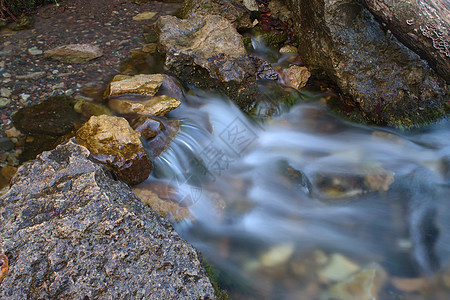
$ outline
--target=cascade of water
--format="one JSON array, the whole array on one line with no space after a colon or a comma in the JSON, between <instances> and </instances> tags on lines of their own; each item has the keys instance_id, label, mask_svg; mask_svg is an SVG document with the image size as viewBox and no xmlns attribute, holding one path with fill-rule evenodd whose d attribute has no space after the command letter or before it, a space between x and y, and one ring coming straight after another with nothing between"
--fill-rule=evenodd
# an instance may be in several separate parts
<instances>
[{"instance_id":1,"label":"cascade of water","mask_svg":"<svg viewBox=\"0 0 450 300\"><path fill-rule=\"evenodd\" d=\"M274 279L272 274L263 274L264 267L282 265L289 261L293 266L297 257L305 257L314 249L320 249L328 255L342 253L363 265L375 261L396 276L417 276L418 272L429 274L444 266L450 256L450 228L445 207L450 193L450 122L444 121L419 132L404 132L356 125L343 121L329 113L323 104L316 102L297 105L289 111L262 124L253 122L225 99L191 98L181 109L173 112L172 117L184 116L180 134L175 139L168 150L155 162L156 176L172 184L190 209L195 221L187 221L176 224L178 231L195 245L212 261L231 272L237 272L255 288L261 288ZM267 262L269 254L277 249L281 252L271 262ZM294 276L291 268L284 277Z\"/></svg>"}]
</instances>

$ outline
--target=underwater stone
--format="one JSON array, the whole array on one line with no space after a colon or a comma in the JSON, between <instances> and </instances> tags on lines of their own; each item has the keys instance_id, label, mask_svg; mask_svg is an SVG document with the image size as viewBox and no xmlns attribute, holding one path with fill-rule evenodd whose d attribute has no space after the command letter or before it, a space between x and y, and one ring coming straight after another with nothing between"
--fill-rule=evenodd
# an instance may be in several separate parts
<instances>
[{"instance_id":1,"label":"underwater stone","mask_svg":"<svg viewBox=\"0 0 450 300\"><path fill-rule=\"evenodd\" d=\"M136 118L130 122L133 129L141 133L143 139L147 149L149 155L152 160L168 149L171 141L175 138L178 133L180 129L180 120L169 120L160 118L141 116Z\"/></svg>"},{"instance_id":2,"label":"underwater stone","mask_svg":"<svg viewBox=\"0 0 450 300\"><path fill-rule=\"evenodd\" d=\"M331 299L342 300L350 300L373 299L379 299L378 294L383 282L380 283L378 277L380 271L375 269L366 269L368 270L363 270L336 284L332 286L320 296L319 300L327 300Z\"/></svg>"},{"instance_id":3,"label":"underwater stone","mask_svg":"<svg viewBox=\"0 0 450 300\"><path fill-rule=\"evenodd\" d=\"M145 183L140 184L140 185L133 187L133 191L142 201L144 203L160 214L162 216L166 218L172 218L176 221L180 221L191 217L190 212L188 207L180 206L177 202L166 199L161 199L158 195L148 188L147 188Z\"/></svg>"},{"instance_id":4,"label":"underwater stone","mask_svg":"<svg viewBox=\"0 0 450 300\"><path fill-rule=\"evenodd\" d=\"M346 279L350 275L360 269L358 265L351 261L346 257L340 254L336 253L332 254L327 264L322 268L318 274L320 278L326 282L331 281L338 282Z\"/></svg>"},{"instance_id":5,"label":"underwater stone","mask_svg":"<svg viewBox=\"0 0 450 300\"><path fill-rule=\"evenodd\" d=\"M152 164L146 152L142 143L140 134L132 129L126 119L119 117L103 115L91 117L76 133L76 141L80 144L88 148L94 158L109 168L118 178L131 186L139 183L145 180L150 174L152 170Z\"/></svg>"}]
</instances>

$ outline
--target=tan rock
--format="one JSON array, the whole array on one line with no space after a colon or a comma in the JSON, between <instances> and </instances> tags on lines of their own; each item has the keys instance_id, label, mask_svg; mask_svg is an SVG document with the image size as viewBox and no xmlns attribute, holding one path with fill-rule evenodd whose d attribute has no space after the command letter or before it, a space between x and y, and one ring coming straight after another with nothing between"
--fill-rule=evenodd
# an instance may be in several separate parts
<instances>
[{"instance_id":1,"label":"tan rock","mask_svg":"<svg viewBox=\"0 0 450 300\"><path fill-rule=\"evenodd\" d=\"M290 67L283 71L283 75L285 82L286 85L292 87L296 89L300 89L305 86L307 82L311 75L311 74L307 68L295 65L290 66Z\"/></svg>"},{"instance_id":2,"label":"tan rock","mask_svg":"<svg viewBox=\"0 0 450 300\"><path fill-rule=\"evenodd\" d=\"M124 118L104 115L91 117L76 133L76 141L80 144L88 148L94 158L109 168L121 180L130 185L135 185L145 180L149 175L152 169L152 164L143 146L140 133L133 130Z\"/></svg>"},{"instance_id":3,"label":"tan rock","mask_svg":"<svg viewBox=\"0 0 450 300\"><path fill-rule=\"evenodd\" d=\"M154 17L158 14L157 12L147 11L145 12L143 12L136 15L132 18L135 21L139 21L152 19Z\"/></svg>"},{"instance_id":4,"label":"tan rock","mask_svg":"<svg viewBox=\"0 0 450 300\"><path fill-rule=\"evenodd\" d=\"M392 285L397 289L404 292L409 293L422 291L428 287L429 287L431 283L425 278L405 278L395 277L391 279L391 281Z\"/></svg>"},{"instance_id":5,"label":"tan rock","mask_svg":"<svg viewBox=\"0 0 450 300\"><path fill-rule=\"evenodd\" d=\"M105 96L116 96L126 94L138 94L143 95L154 96L157 92L163 82L164 76L160 74L140 74L135 76L121 75L115 75L111 82L109 86L105 92Z\"/></svg>"},{"instance_id":6,"label":"tan rock","mask_svg":"<svg viewBox=\"0 0 450 300\"><path fill-rule=\"evenodd\" d=\"M290 45L285 45L287 46L284 46L279 50L280 54L296 54L298 53L298 49L294 46Z\"/></svg>"},{"instance_id":7,"label":"tan rock","mask_svg":"<svg viewBox=\"0 0 450 300\"><path fill-rule=\"evenodd\" d=\"M21 131L20 131L14 127L10 127L12 128L5 130L5 133L7 137L18 137L22 135Z\"/></svg>"},{"instance_id":8,"label":"tan rock","mask_svg":"<svg viewBox=\"0 0 450 300\"><path fill-rule=\"evenodd\" d=\"M103 55L103 51L97 46L89 44L71 44L67 45L64 45L44 52L44 57L48 59L55 60L65 63L72 63L77 64L86 63L86 62L99 57Z\"/></svg>"},{"instance_id":9,"label":"tan rock","mask_svg":"<svg viewBox=\"0 0 450 300\"><path fill-rule=\"evenodd\" d=\"M373 269L366 269L368 270L363 270L351 276L343 281L336 284L331 287L325 292L321 295L320 300L327 300L331 299L340 300L351 300L374 299L378 299L377 297L380 287L377 283L377 270Z\"/></svg>"},{"instance_id":10,"label":"tan rock","mask_svg":"<svg viewBox=\"0 0 450 300\"><path fill-rule=\"evenodd\" d=\"M389 190L389 186L394 182L394 173L391 171L380 168L367 175L366 174L364 181L364 185L370 189L370 191L382 191L384 192Z\"/></svg>"},{"instance_id":11,"label":"tan rock","mask_svg":"<svg viewBox=\"0 0 450 300\"><path fill-rule=\"evenodd\" d=\"M327 264L321 269L319 273L319 277L322 281L327 282L332 281L336 282L344 280L350 275L355 272L359 270L359 266L341 254L336 253L332 254Z\"/></svg>"},{"instance_id":12,"label":"tan rock","mask_svg":"<svg viewBox=\"0 0 450 300\"><path fill-rule=\"evenodd\" d=\"M293 244L285 244L283 245L275 246L268 251L262 254L261 257L261 265L265 267L272 267L286 263L290 258L294 252L295 248Z\"/></svg>"},{"instance_id":13,"label":"tan rock","mask_svg":"<svg viewBox=\"0 0 450 300\"><path fill-rule=\"evenodd\" d=\"M135 113L148 116L152 115L159 116L163 116L172 110L178 107L182 103L174 98L164 95L159 96L153 97L148 100L142 101L138 101L123 99L110 99L109 104L110 108L115 111L122 114L131 113Z\"/></svg>"},{"instance_id":14,"label":"tan rock","mask_svg":"<svg viewBox=\"0 0 450 300\"><path fill-rule=\"evenodd\" d=\"M7 165L8 166L3 167L0 172L2 176L8 180L9 180L13 177L17 170L17 168L16 167Z\"/></svg>"},{"instance_id":15,"label":"tan rock","mask_svg":"<svg viewBox=\"0 0 450 300\"><path fill-rule=\"evenodd\" d=\"M85 99L81 99L74 105L74 109L77 113L81 113L84 117L90 118L91 116L108 115L112 115L112 113L110 109L104 105L99 103L96 103L92 101L89 101Z\"/></svg>"},{"instance_id":16,"label":"tan rock","mask_svg":"<svg viewBox=\"0 0 450 300\"><path fill-rule=\"evenodd\" d=\"M162 199L155 193L149 189L144 186L138 186L133 188L133 192L142 200L142 202L149 206L163 217L167 217L171 215L175 218L176 221L181 221L181 220L190 218L190 212L188 207L182 207L177 203L173 201L166 199Z\"/></svg>"}]
</instances>

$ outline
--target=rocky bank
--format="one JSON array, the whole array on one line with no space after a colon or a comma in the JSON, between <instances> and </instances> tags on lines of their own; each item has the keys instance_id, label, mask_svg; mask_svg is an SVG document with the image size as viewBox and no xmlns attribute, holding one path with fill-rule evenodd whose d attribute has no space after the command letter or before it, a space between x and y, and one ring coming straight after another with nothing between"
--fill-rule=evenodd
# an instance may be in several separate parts
<instances>
[{"instance_id":1,"label":"rocky bank","mask_svg":"<svg viewBox=\"0 0 450 300\"><path fill-rule=\"evenodd\" d=\"M148 297L152 299L215 299L214 290L202 266L199 254L175 232L170 223L140 201L126 185L114 179L104 167L92 161L88 150L71 140L52 151L43 153L35 160L21 166L13 179L11 188L0 200L0 234L4 251L9 260L9 271L1 283L0 299L124 299Z\"/></svg>"}]
</instances>

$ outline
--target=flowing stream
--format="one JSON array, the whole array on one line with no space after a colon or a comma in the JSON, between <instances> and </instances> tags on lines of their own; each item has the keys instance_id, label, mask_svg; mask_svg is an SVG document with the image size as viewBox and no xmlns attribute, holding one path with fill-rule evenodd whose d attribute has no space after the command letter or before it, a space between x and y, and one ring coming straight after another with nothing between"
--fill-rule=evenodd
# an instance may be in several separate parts
<instances>
[{"instance_id":1,"label":"flowing stream","mask_svg":"<svg viewBox=\"0 0 450 300\"><path fill-rule=\"evenodd\" d=\"M200 250L210 263L219 269L218 282L230 292L233 299L367 299L444 299L450 298L448 265L450 256L450 211L447 203L450 199L450 122L445 121L416 130L397 130L352 124L334 116L321 101L304 101L264 121L251 120L229 101L209 95L190 96L181 107L168 116L182 120L181 130L166 152L157 160L151 180L164 182L173 189L171 199L190 209L192 218L175 224L177 231Z\"/></svg>"}]
</instances>

